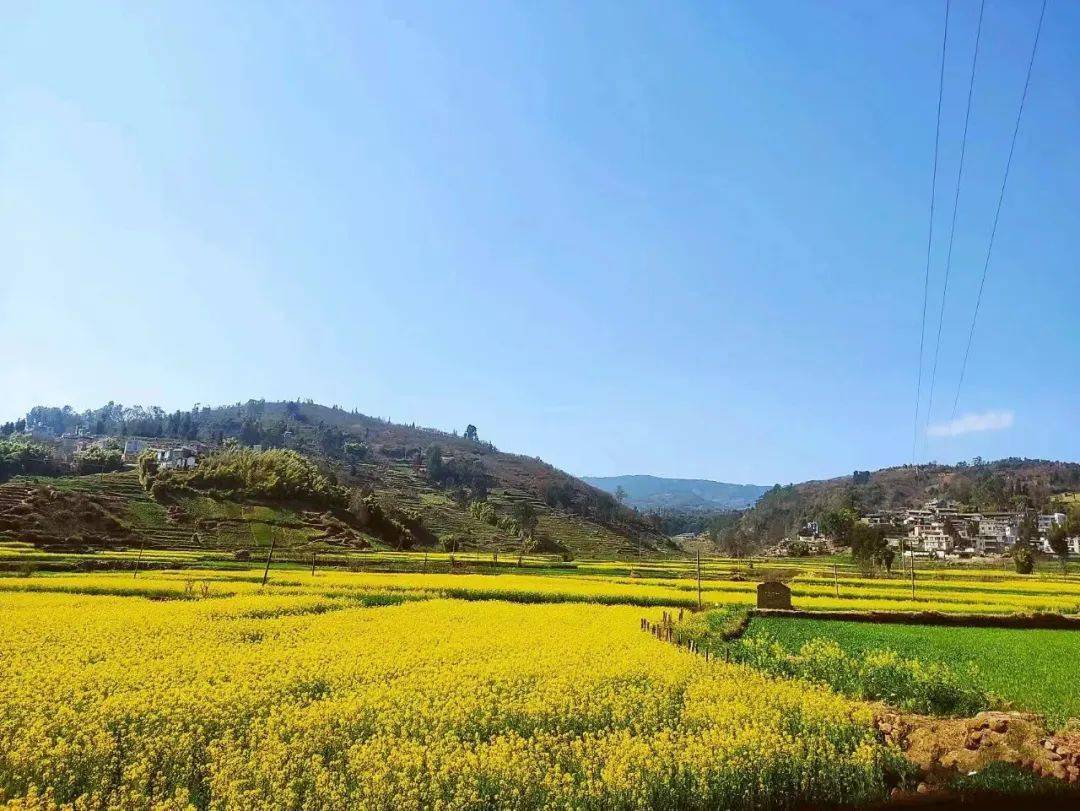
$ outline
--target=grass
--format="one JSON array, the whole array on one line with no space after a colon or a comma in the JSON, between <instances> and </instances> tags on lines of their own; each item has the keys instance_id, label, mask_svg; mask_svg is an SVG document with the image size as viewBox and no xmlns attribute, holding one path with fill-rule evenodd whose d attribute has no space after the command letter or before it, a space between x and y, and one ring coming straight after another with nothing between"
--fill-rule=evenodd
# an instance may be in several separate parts
<instances>
[{"instance_id":1,"label":"grass","mask_svg":"<svg viewBox=\"0 0 1080 811\"><path fill-rule=\"evenodd\" d=\"M1060 780L1038 776L1013 764L996 762L971 775L959 775L947 787L964 801L976 802L985 801L988 797L1037 797L1047 799L1068 797L1069 788Z\"/></svg>"},{"instance_id":2,"label":"grass","mask_svg":"<svg viewBox=\"0 0 1080 811\"><path fill-rule=\"evenodd\" d=\"M1068 718L1080 716L1080 631L992 629L898 625L758 617L752 620L748 634L770 634L792 653L812 639L834 639L846 652L857 655L876 649L890 649L903 656L927 662L940 662L955 667L972 663L977 668L979 685L1018 708L1044 714L1051 726L1061 726Z\"/></svg>"}]
</instances>

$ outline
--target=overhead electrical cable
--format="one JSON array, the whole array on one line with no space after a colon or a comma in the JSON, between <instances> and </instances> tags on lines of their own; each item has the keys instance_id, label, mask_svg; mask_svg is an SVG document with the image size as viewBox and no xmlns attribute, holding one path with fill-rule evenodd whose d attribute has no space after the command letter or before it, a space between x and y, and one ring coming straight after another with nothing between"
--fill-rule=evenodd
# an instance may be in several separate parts
<instances>
[{"instance_id":1,"label":"overhead electrical cable","mask_svg":"<svg viewBox=\"0 0 1080 811\"><path fill-rule=\"evenodd\" d=\"M925 343L925 332L930 273L937 178L938 171L941 117L943 93L945 61L947 47L950 0L946 0L944 28L941 51L941 57L933 158L933 166L929 208L929 221L924 278L924 285L920 333L912 450L912 465L916 460Z\"/></svg>"},{"instance_id":2,"label":"overhead electrical cable","mask_svg":"<svg viewBox=\"0 0 1080 811\"><path fill-rule=\"evenodd\" d=\"M957 175L944 273L944 277L930 381L926 419L927 429L931 419L942 332L955 235L959 200L962 182L975 78L981 39L981 32L984 16L985 0L981 0L974 49L972 59Z\"/></svg>"},{"instance_id":3,"label":"overhead electrical cable","mask_svg":"<svg viewBox=\"0 0 1080 811\"><path fill-rule=\"evenodd\" d=\"M1047 5L1047 0L1043 0L1027 69L1026 76L1015 122L1004 172L998 198L973 314L962 362L953 405L951 419L955 419L962 385L970 353L974 331L981 303L997 229L1002 208L1022 116L1025 105Z\"/></svg>"}]
</instances>

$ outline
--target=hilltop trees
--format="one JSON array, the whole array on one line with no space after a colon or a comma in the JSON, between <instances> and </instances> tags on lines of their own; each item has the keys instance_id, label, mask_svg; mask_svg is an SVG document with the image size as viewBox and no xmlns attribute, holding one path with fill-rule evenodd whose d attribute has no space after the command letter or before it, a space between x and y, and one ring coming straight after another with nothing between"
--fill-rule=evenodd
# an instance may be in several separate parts
<instances>
[{"instance_id":1,"label":"hilltop trees","mask_svg":"<svg viewBox=\"0 0 1080 811\"><path fill-rule=\"evenodd\" d=\"M476 426L470 423L466 428L464 434L464 438L469 441L478 442L478 435Z\"/></svg>"}]
</instances>

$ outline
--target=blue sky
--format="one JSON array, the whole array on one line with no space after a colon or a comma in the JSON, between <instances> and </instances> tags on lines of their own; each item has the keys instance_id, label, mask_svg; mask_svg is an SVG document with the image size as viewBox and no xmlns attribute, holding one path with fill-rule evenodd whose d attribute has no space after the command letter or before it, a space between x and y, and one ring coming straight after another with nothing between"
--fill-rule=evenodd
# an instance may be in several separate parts
<instances>
[{"instance_id":1,"label":"blue sky","mask_svg":"<svg viewBox=\"0 0 1080 811\"><path fill-rule=\"evenodd\" d=\"M11 419L37 403L96 406L108 400L166 406L302 397L446 429L473 423L502 449L538 455L578 474L648 473L770 484L909 462L943 4L867 2L285 4L188 2L171 4L7 4L0 13L0 312L0 416ZM1080 93L1080 3L1050 2L958 414L965 420L947 429L960 361L1039 6L1034 0L987 1L930 437L920 438L920 457L949 461L978 455L1080 459L1080 273ZM932 349L978 3L954 0L947 61L937 222L926 344Z\"/></svg>"}]
</instances>

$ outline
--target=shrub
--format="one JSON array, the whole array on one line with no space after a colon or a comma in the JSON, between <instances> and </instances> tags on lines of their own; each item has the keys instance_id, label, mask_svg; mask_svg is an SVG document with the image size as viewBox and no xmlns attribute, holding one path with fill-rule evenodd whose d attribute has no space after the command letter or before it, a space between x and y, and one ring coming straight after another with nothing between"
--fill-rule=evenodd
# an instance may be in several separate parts
<instances>
[{"instance_id":1,"label":"shrub","mask_svg":"<svg viewBox=\"0 0 1080 811\"><path fill-rule=\"evenodd\" d=\"M494 505L487 501L475 501L470 505L469 512L476 519L492 526L497 526L499 519Z\"/></svg>"},{"instance_id":2,"label":"shrub","mask_svg":"<svg viewBox=\"0 0 1080 811\"><path fill-rule=\"evenodd\" d=\"M59 473L61 469L48 447L39 443L19 438L0 440L0 482L19 474L40 474L49 475Z\"/></svg>"},{"instance_id":3,"label":"shrub","mask_svg":"<svg viewBox=\"0 0 1080 811\"><path fill-rule=\"evenodd\" d=\"M364 442L349 441L344 442L344 452L351 458L357 460L364 460L370 457L370 450Z\"/></svg>"},{"instance_id":4,"label":"shrub","mask_svg":"<svg viewBox=\"0 0 1080 811\"><path fill-rule=\"evenodd\" d=\"M140 482L145 489L150 490L154 479L158 472L158 464L155 452L151 450L147 450L140 455L137 461L137 468Z\"/></svg>"},{"instance_id":5,"label":"shrub","mask_svg":"<svg viewBox=\"0 0 1080 811\"><path fill-rule=\"evenodd\" d=\"M76 473L80 475L108 472L119 470L123 467L122 453L114 448L91 446L85 450L75 454L73 460L73 466Z\"/></svg>"},{"instance_id":6,"label":"shrub","mask_svg":"<svg viewBox=\"0 0 1080 811\"><path fill-rule=\"evenodd\" d=\"M358 490L354 490L349 501L349 511L355 518L357 523L368 532L397 549L410 549L416 544L431 546L438 542L435 534L423 524L422 516L414 510L400 510L382 504L373 495L366 495Z\"/></svg>"}]
</instances>

